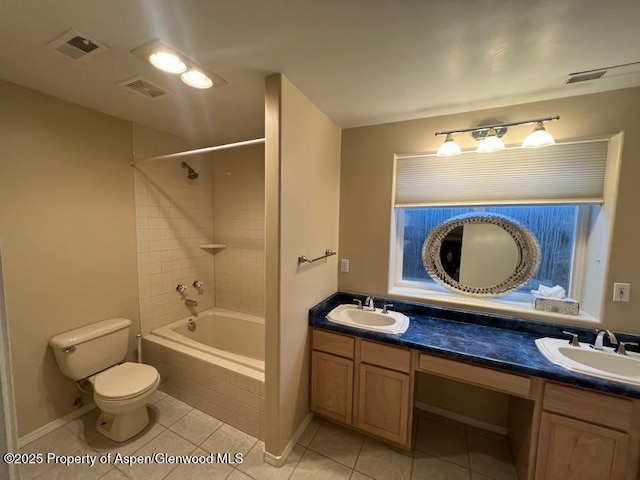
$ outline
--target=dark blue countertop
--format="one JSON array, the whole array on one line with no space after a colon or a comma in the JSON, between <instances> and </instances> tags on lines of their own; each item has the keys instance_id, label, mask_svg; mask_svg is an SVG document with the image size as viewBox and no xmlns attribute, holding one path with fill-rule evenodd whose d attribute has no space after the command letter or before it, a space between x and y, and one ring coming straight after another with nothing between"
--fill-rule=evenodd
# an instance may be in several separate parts
<instances>
[{"instance_id":1,"label":"dark blue countertop","mask_svg":"<svg viewBox=\"0 0 640 480\"><path fill-rule=\"evenodd\" d=\"M410 317L410 326L405 333L396 335L379 333L329 322L325 315L340 303L353 304L352 298L363 298L363 295L338 292L311 308L309 312L309 322L310 326L413 349L440 357L458 360L520 374L529 375L611 394L640 399L640 387L572 372L549 362L539 351L534 343L535 339L544 337L569 338L561 332L567 330L578 333L581 342L594 342L596 331L579 327L544 323L498 315L467 312L400 301L393 299L375 298L376 307L382 308L383 303L394 303L393 310L401 312ZM620 341L640 341L639 337L621 334L617 336Z\"/></svg>"}]
</instances>

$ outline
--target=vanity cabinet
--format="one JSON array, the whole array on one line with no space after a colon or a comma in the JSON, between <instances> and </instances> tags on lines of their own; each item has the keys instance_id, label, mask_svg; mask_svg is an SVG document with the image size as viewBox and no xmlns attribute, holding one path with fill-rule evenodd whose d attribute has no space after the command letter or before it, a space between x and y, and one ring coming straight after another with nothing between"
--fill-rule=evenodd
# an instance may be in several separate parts
<instances>
[{"instance_id":1,"label":"vanity cabinet","mask_svg":"<svg viewBox=\"0 0 640 480\"><path fill-rule=\"evenodd\" d=\"M313 337L313 344L311 376L311 406L312 410L322 415L347 424L351 424L353 408L354 362L354 338L322 331L314 330Z\"/></svg>"},{"instance_id":2,"label":"vanity cabinet","mask_svg":"<svg viewBox=\"0 0 640 480\"><path fill-rule=\"evenodd\" d=\"M311 409L321 415L338 421L406 448L410 447L412 388L411 350L385 345L354 337L313 329L313 341L311 383Z\"/></svg>"},{"instance_id":3,"label":"vanity cabinet","mask_svg":"<svg viewBox=\"0 0 640 480\"><path fill-rule=\"evenodd\" d=\"M312 356L312 410L325 416L347 424L351 423L353 406L352 398L353 386L353 361L351 360L317 351L313 351Z\"/></svg>"},{"instance_id":4,"label":"vanity cabinet","mask_svg":"<svg viewBox=\"0 0 640 480\"><path fill-rule=\"evenodd\" d=\"M411 354L409 350L388 346L373 342L362 340L360 344L360 349L358 375L358 407L355 425L362 430L395 443L408 446L410 444L408 432L410 423L411 381Z\"/></svg>"},{"instance_id":5,"label":"vanity cabinet","mask_svg":"<svg viewBox=\"0 0 640 480\"><path fill-rule=\"evenodd\" d=\"M543 412L541 418L537 475L536 480L552 480L556 479L571 480L624 480L628 443L628 434L582 421L554 414Z\"/></svg>"},{"instance_id":6,"label":"vanity cabinet","mask_svg":"<svg viewBox=\"0 0 640 480\"><path fill-rule=\"evenodd\" d=\"M535 480L552 480L560 478L568 480L621 480L629 478L637 478L638 442L632 433L636 403L631 400L587 391L562 385L547 383L545 387L540 424Z\"/></svg>"}]
</instances>

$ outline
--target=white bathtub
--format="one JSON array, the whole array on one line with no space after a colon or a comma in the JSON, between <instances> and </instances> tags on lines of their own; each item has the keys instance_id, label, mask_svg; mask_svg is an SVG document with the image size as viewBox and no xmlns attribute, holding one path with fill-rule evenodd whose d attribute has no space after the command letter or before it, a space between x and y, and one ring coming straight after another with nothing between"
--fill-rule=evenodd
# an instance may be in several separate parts
<instances>
[{"instance_id":1,"label":"white bathtub","mask_svg":"<svg viewBox=\"0 0 640 480\"><path fill-rule=\"evenodd\" d=\"M264 318L217 308L213 308L200 313L196 316L191 316L152 331L152 334L253 369L264 372L265 335L264 326ZM190 332L188 325L191 320L195 323L195 330Z\"/></svg>"},{"instance_id":2,"label":"white bathtub","mask_svg":"<svg viewBox=\"0 0 640 480\"><path fill-rule=\"evenodd\" d=\"M158 369L162 378L160 389L194 407L260 439L264 438L265 405L264 400L264 319L260 317L214 308L157 329L143 337L143 360ZM195 328L193 332L188 329L189 320L195 321Z\"/></svg>"}]
</instances>

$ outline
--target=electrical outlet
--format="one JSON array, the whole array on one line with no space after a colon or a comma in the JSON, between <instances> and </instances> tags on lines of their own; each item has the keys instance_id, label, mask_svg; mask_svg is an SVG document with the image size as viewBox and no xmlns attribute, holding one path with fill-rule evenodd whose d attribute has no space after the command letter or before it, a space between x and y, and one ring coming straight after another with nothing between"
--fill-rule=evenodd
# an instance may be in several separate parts
<instances>
[{"instance_id":1,"label":"electrical outlet","mask_svg":"<svg viewBox=\"0 0 640 480\"><path fill-rule=\"evenodd\" d=\"M348 273L349 271L349 259L341 259L340 264L340 271L343 273Z\"/></svg>"},{"instance_id":2,"label":"electrical outlet","mask_svg":"<svg viewBox=\"0 0 640 480\"><path fill-rule=\"evenodd\" d=\"M629 302L630 290L630 284L626 283L614 283L613 300L615 302Z\"/></svg>"}]
</instances>

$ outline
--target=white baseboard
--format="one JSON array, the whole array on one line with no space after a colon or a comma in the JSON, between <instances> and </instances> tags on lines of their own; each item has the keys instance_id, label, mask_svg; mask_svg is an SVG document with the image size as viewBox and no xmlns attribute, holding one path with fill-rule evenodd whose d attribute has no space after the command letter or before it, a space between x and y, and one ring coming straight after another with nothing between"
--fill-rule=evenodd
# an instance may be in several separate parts
<instances>
[{"instance_id":1,"label":"white baseboard","mask_svg":"<svg viewBox=\"0 0 640 480\"><path fill-rule=\"evenodd\" d=\"M27 445L71 421L96 408L95 402L92 402L80 408L61 418L57 419L42 427L19 438L18 443L19 447L22 448Z\"/></svg>"},{"instance_id":2,"label":"white baseboard","mask_svg":"<svg viewBox=\"0 0 640 480\"><path fill-rule=\"evenodd\" d=\"M282 454L278 456L272 454L265 451L263 457L264 461L269 464L276 467L281 467L286 461L288 457L302 435L313 418L314 414L310 412L301 423L299 427L287 444Z\"/></svg>"},{"instance_id":3,"label":"white baseboard","mask_svg":"<svg viewBox=\"0 0 640 480\"><path fill-rule=\"evenodd\" d=\"M502 435L506 435L507 433L506 427L504 427L470 417L421 402L416 402L414 407L420 410L432 413L472 426L493 432Z\"/></svg>"}]
</instances>

